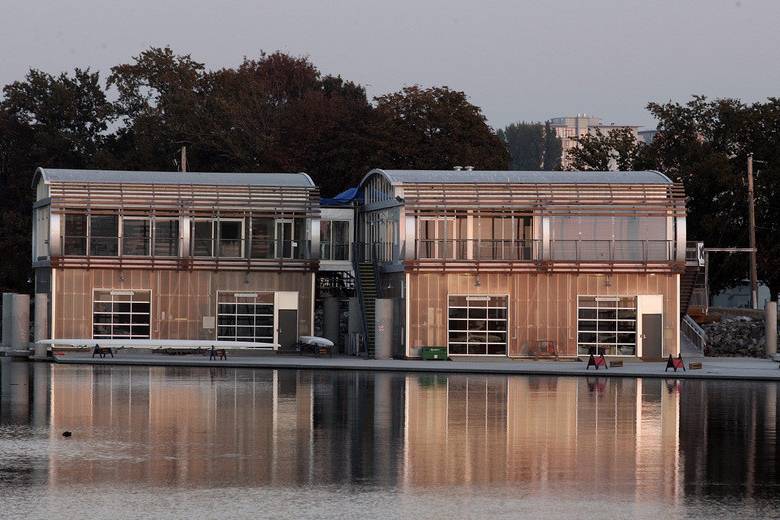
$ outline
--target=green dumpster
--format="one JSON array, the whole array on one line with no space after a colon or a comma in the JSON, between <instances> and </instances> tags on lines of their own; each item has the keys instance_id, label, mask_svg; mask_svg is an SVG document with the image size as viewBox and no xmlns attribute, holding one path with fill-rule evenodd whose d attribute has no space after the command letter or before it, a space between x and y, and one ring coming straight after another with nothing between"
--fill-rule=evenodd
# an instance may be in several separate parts
<instances>
[{"instance_id":1,"label":"green dumpster","mask_svg":"<svg viewBox=\"0 0 780 520\"><path fill-rule=\"evenodd\" d=\"M421 356L423 360L448 360L447 347L436 346L431 347L421 347Z\"/></svg>"}]
</instances>

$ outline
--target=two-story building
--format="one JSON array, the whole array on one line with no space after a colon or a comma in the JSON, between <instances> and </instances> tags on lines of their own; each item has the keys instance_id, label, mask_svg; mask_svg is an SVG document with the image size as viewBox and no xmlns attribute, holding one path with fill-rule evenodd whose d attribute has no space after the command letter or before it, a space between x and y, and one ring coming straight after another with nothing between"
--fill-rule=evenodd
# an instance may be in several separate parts
<instances>
[{"instance_id":1,"label":"two-story building","mask_svg":"<svg viewBox=\"0 0 780 520\"><path fill-rule=\"evenodd\" d=\"M376 287L376 296L397 299L395 356L417 357L424 346L446 346L450 356L528 356L555 347L561 356L583 356L592 352L606 355L655 359L680 352L680 317L688 303L681 303L681 278L686 272L686 214L683 187L656 171L614 172L430 171L376 169L368 173L358 186L363 203L358 212L356 253L359 257L359 286ZM373 355L371 313L364 321L369 355ZM363 307L370 310L373 293L362 296Z\"/></svg>"},{"instance_id":2,"label":"two-story building","mask_svg":"<svg viewBox=\"0 0 780 520\"><path fill-rule=\"evenodd\" d=\"M272 348L293 348L299 335L312 334L315 278L319 253L319 191L307 174L158 172L38 169L32 182L37 194L34 206L33 257L36 293L46 295L49 303L47 330L50 339L199 340L237 341Z\"/></svg>"}]
</instances>

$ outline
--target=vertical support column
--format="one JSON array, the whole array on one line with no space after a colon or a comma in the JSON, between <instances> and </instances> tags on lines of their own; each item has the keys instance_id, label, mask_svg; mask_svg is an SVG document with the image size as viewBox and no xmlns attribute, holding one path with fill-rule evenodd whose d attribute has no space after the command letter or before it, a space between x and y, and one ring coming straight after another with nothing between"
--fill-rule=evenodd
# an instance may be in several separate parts
<instances>
[{"instance_id":1,"label":"vertical support column","mask_svg":"<svg viewBox=\"0 0 780 520\"><path fill-rule=\"evenodd\" d=\"M13 301L13 293L2 293L2 342L0 346L3 350L10 350L11 346L12 315Z\"/></svg>"},{"instance_id":2,"label":"vertical support column","mask_svg":"<svg viewBox=\"0 0 780 520\"><path fill-rule=\"evenodd\" d=\"M339 326L340 322L339 317L339 300L334 297L328 297L324 299L323 306L323 333L324 337L334 342L334 345L338 346L340 342L339 331Z\"/></svg>"},{"instance_id":3,"label":"vertical support column","mask_svg":"<svg viewBox=\"0 0 780 520\"><path fill-rule=\"evenodd\" d=\"M394 301L390 298L379 298L375 300L375 333L374 337L375 351L375 359L389 359L392 357L393 345L393 326L393 313Z\"/></svg>"},{"instance_id":4,"label":"vertical support column","mask_svg":"<svg viewBox=\"0 0 780 520\"><path fill-rule=\"evenodd\" d=\"M766 342L766 352L768 357L774 357L777 353L777 302L771 301L767 301L765 305L765 320Z\"/></svg>"},{"instance_id":5,"label":"vertical support column","mask_svg":"<svg viewBox=\"0 0 780 520\"><path fill-rule=\"evenodd\" d=\"M9 340L11 349L27 349L29 345L29 295L23 294L12 294L10 334ZM5 307L5 298L4 300L4 309Z\"/></svg>"},{"instance_id":6,"label":"vertical support column","mask_svg":"<svg viewBox=\"0 0 780 520\"><path fill-rule=\"evenodd\" d=\"M361 333L362 328L361 323L361 311L358 297L350 297L348 304L348 340L347 344L349 348L345 349L348 355L357 355L357 347L354 341L355 336Z\"/></svg>"},{"instance_id":7,"label":"vertical support column","mask_svg":"<svg viewBox=\"0 0 780 520\"><path fill-rule=\"evenodd\" d=\"M34 297L34 326L35 358L45 358L47 349L46 345L38 345L39 341L48 339L48 295L45 293L36 293Z\"/></svg>"}]
</instances>

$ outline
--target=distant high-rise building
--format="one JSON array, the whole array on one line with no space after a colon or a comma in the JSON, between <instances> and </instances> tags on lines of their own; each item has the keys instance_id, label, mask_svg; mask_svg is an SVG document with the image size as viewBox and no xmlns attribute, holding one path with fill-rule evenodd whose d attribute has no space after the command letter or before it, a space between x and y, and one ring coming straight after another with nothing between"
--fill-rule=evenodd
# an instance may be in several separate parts
<instances>
[{"instance_id":1,"label":"distant high-rise building","mask_svg":"<svg viewBox=\"0 0 780 520\"><path fill-rule=\"evenodd\" d=\"M603 123L601 118L584 114L577 114L576 116L558 117L549 120L550 127L554 129L557 137L561 140L562 148L561 167L565 170L570 169L572 161L570 155L570 151L578 145L576 138L581 137L587 134L595 134L598 129L603 134L607 134L613 130L626 128L631 130L635 137L639 140L638 130L639 126L633 125L619 125L612 123L607 124Z\"/></svg>"}]
</instances>

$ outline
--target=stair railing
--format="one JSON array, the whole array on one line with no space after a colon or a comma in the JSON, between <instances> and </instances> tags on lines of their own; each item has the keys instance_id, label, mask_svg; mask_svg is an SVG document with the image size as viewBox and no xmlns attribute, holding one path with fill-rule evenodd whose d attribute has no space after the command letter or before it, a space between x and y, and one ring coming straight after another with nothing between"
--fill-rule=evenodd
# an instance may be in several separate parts
<instances>
[{"instance_id":1,"label":"stair railing","mask_svg":"<svg viewBox=\"0 0 780 520\"><path fill-rule=\"evenodd\" d=\"M692 344L696 346L699 351L703 354L708 340L706 332L701 326L692 319L690 315L687 314L682 317L680 324L681 328L681 334L685 336Z\"/></svg>"},{"instance_id":2,"label":"stair railing","mask_svg":"<svg viewBox=\"0 0 780 520\"><path fill-rule=\"evenodd\" d=\"M353 247L352 263L355 276L355 286L358 297L360 308L360 316L361 320L362 336L357 353L365 352L366 356L368 355L368 326L366 316L366 309L360 270L360 265L363 261L365 256L365 248L366 244L362 242L354 242Z\"/></svg>"}]
</instances>

